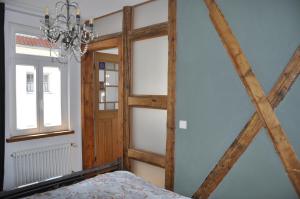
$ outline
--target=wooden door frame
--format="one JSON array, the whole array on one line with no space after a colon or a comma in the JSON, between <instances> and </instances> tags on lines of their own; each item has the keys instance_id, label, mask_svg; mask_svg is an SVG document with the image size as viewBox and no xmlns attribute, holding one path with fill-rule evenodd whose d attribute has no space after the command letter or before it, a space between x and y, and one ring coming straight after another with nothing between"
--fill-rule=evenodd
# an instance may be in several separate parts
<instances>
[{"instance_id":1,"label":"wooden door frame","mask_svg":"<svg viewBox=\"0 0 300 199\"><path fill-rule=\"evenodd\" d=\"M119 91L118 124L118 129L123 136L123 102L124 74L123 66L122 39L121 35L116 37L110 38L104 40L100 40L93 42L89 45L87 53L82 57L81 64L81 102L82 136L82 157L83 169L88 169L94 167L94 159L95 155L94 148L94 144L95 116L94 112L96 104L94 103L95 99L94 90L95 92L94 81L95 76L94 73L94 57L93 53L98 50L102 50L112 48L118 48L118 54L120 58L119 67ZM118 142L123 144L123 137L120 137Z\"/></svg>"}]
</instances>

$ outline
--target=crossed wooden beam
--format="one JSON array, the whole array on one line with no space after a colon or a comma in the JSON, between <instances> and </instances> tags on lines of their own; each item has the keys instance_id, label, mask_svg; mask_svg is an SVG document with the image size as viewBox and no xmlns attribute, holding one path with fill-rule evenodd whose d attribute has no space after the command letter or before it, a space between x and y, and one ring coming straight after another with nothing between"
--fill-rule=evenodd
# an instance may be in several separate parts
<instances>
[{"instance_id":1,"label":"crossed wooden beam","mask_svg":"<svg viewBox=\"0 0 300 199\"><path fill-rule=\"evenodd\" d=\"M273 109L279 105L297 78L300 72L300 47L298 47L283 72L267 97L264 93L262 87L252 71L251 67L238 42L231 30L227 22L218 6L214 0L204 0L209 12L210 17L234 65L236 70L248 93L257 111L251 118L237 137L195 193L194 192L193 198L208 198L221 182L239 158L245 151L262 127L265 127L268 131L274 146L293 185L299 197L300 197L300 163L295 152L290 144L284 131Z\"/></svg>"}]
</instances>

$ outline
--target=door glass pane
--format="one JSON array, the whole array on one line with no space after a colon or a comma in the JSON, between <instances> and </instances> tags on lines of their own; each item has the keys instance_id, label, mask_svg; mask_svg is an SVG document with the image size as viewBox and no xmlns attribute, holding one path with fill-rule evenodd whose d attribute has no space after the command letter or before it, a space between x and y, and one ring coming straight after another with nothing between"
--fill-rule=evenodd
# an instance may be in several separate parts
<instances>
[{"instance_id":1,"label":"door glass pane","mask_svg":"<svg viewBox=\"0 0 300 199\"><path fill-rule=\"evenodd\" d=\"M117 110L118 108L118 64L114 63L106 62L101 62L97 63L99 66L99 100L98 98L99 106L99 110Z\"/></svg>"},{"instance_id":2,"label":"door glass pane","mask_svg":"<svg viewBox=\"0 0 300 199\"><path fill-rule=\"evenodd\" d=\"M115 103L106 103L106 110L112 110L117 109L115 107Z\"/></svg>"},{"instance_id":3,"label":"door glass pane","mask_svg":"<svg viewBox=\"0 0 300 199\"><path fill-rule=\"evenodd\" d=\"M55 67L50 67L46 66L48 67L43 67L43 85L44 107L44 126L46 127L55 126L59 126L62 124L61 117L61 72L59 68Z\"/></svg>"},{"instance_id":4,"label":"door glass pane","mask_svg":"<svg viewBox=\"0 0 300 199\"><path fill-rule=\"evenodd\" d=\"M17 129L21 130L24 129L28 129L37 128L37 116L36 83L36 70L34 66L30 66L18 65L16 67L16 97L17 125Z\"/></svg>"},{"instance_id":5,"label":"door glass pane","mask_svg":"<svg viewBox=\"0 0 300 199\"><path fill-rule=\"evenodd\" d=\"M106 87L106 102L117 102L118 100L118 87Z\"/></svg>"},{"instance_id":6,"label":"door glass pane","mask_svg":"<svg viewBox=\"0 0 300 199\"><path fill-rule=\"evenodd\" d=\"M116 71L107 71L106 74L106 79L107 85L114 86L114 85L117 86L118 84L118 72Z\"/></svg>"}]
</instances>

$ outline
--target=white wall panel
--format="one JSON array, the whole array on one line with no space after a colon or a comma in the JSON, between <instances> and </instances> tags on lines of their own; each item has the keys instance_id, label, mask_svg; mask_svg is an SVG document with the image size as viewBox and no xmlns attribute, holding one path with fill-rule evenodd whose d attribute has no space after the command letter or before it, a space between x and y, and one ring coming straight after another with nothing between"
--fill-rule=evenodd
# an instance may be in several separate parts
<instances>
[{"instance_id":1,"label":"white wall panel","mask_svg":"<svg viewBox=\"0 0 300 199\"><path fill-rule=\"evenodd\" d=\"M109 34L121 32L122 30L122 20L123 16L122 12L118 12L118 13L97 19L94 22L94 32L96 36L101 36Z\"/></svg>"},{"instance_id":2,"label":"white wall panel","mask_svg":"<svg viewBox=\"0 0 300 199\"><path fill-rule=\"evenodd\" d=\"M150 39L133 42L133 67L132 65L133 75L132 79L133 81L133 85L132 90L134 95L167 95L168 63L168 36L159 37Z\"/></svg>"},{"instance_id":3,"label":"white wall panel","mask_svg":"<svg viewBox=\"0 0 300 199\"><path fill-rule=\"evenodd\" d=\"M164 155L166 150L166 137L167 115L167 111L165 110L152 109L140 108L132 108L132 132L131 141L133 149L139 149Z\"/></svg>"},{"instance_id":4,"label":"white wall panel","mask_svg":"<svg viewBox=\"0 0 300 199\"><path fill-rule=\"evenodd\" d=\"M165 169L147 164L139 161L132 160L131 162L132 168L132 172L141 177L147 181L152 183L160 187L164 188L165 184Z\"/></svg>"},{"instance_id":5,"label":"white wall panel","mask_svg":"<svg viewBox=\"0 0 300 199\"><path fill-rule=\"evenodd\" d=\"M157 0L134 8L134 29L143 27L159 23L166 22L168 21L168 0Z\"/></svg>"}]
</instances>

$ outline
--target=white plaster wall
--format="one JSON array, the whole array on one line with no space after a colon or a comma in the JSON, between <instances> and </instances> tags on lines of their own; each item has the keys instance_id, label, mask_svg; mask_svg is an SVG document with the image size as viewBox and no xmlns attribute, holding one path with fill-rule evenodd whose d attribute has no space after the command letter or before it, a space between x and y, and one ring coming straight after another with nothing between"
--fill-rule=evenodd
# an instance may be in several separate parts
<instances>
[{"instance_id":1,"label":"white plaster wall","mask_svg":"<svg viewBox=\"0 0 300 199\"><path fill-rule=\"evenodd\" d=\"M96 36L101 36L114 33L122 32L122 26L123 12L118 12L118 13L97 19L94 22L94 31Z\"/></svg>"},{"instance_id":2,"label":"white plaster wall","mask_svg":"<svg viewBox=\"0 0 300 199\"><path fill-rule=\"evenodd\" d=\"M131 162L132 170L136 175L141 177L146 180L146 181L154 184L157 186L164 188L165 186L165 169L155 166L145 163L138 161L132 160Z\"/></svg>"},{"instance_id":3,"label":"white plaster wall","mask_svg":"<svg viewBox=\"0 0 300 199\"><path fill-rule=\"evenodd\" d=\"M132 91L134 95L167 95L167 88L168 66L168 36L163 36L161 37L153 38L145 40L137 41L133 42L133 65L132 63L133 76L132 80L133 82L133 86Z\"/></svg>"},{"instance_id":4,"label":"white plaster wall","mask_svg":"<svg viewBox=\"0 0 300 199\"><path fill-rule=\"evenodd\" d=\"M133 148L152 152L163 155L165 155L166 149L166 137L167 125L166 127L167 121L167 111L165 110L154 109L140 108L132 108L132 131L131 142Z\"/></svg>"},{"instance_id":5,"label":"white plaster wall","mask_svg":"<svg viewBox=\"0 0 300 199\"><path fill-rule=\"evenodd\" d=\"M4 188L5 190L13 188L15 182L13 158L10 156L14 152L33 148L66 143L76 143L77 147L74 147L72 153L72 168L74 171L78 171L82 169L82 161L81 138L81 108L80 74L80 64L72 60L67 67L69 68L68 73L68 83L69 105L70 130L71 129L75 131L75 135L69 135L28 141L13 143L6 143L5 148L5 165ZM6 77L6 107L7 107L5 115L6 121L6 130L5 134L7 139L12 133L11 126L13 122L12 114L8 111L12 105L11 93L13 90L12 81L14 80L8 78L14 71L12 70L14 62L12 57L14 49L11 46L9 40L11 37L9 30L10 24L19 24L39 28L39 17L24 14L8 10L6 10L5 19L5 45L6 51L5 59Z\"/></svg>"},{"instance_id":6,"label":"white plaster wall","mask_svg":"<svg viewBox=\"0 0 300 199\"><path fill-rule=\"evenodd\" d=\"M135 29L151 25L168 21L168 0L156 0L152 2L144 4L145 5L138 6L134 8L134 23L133 28Z\"/></svg>"}]
</instances>

